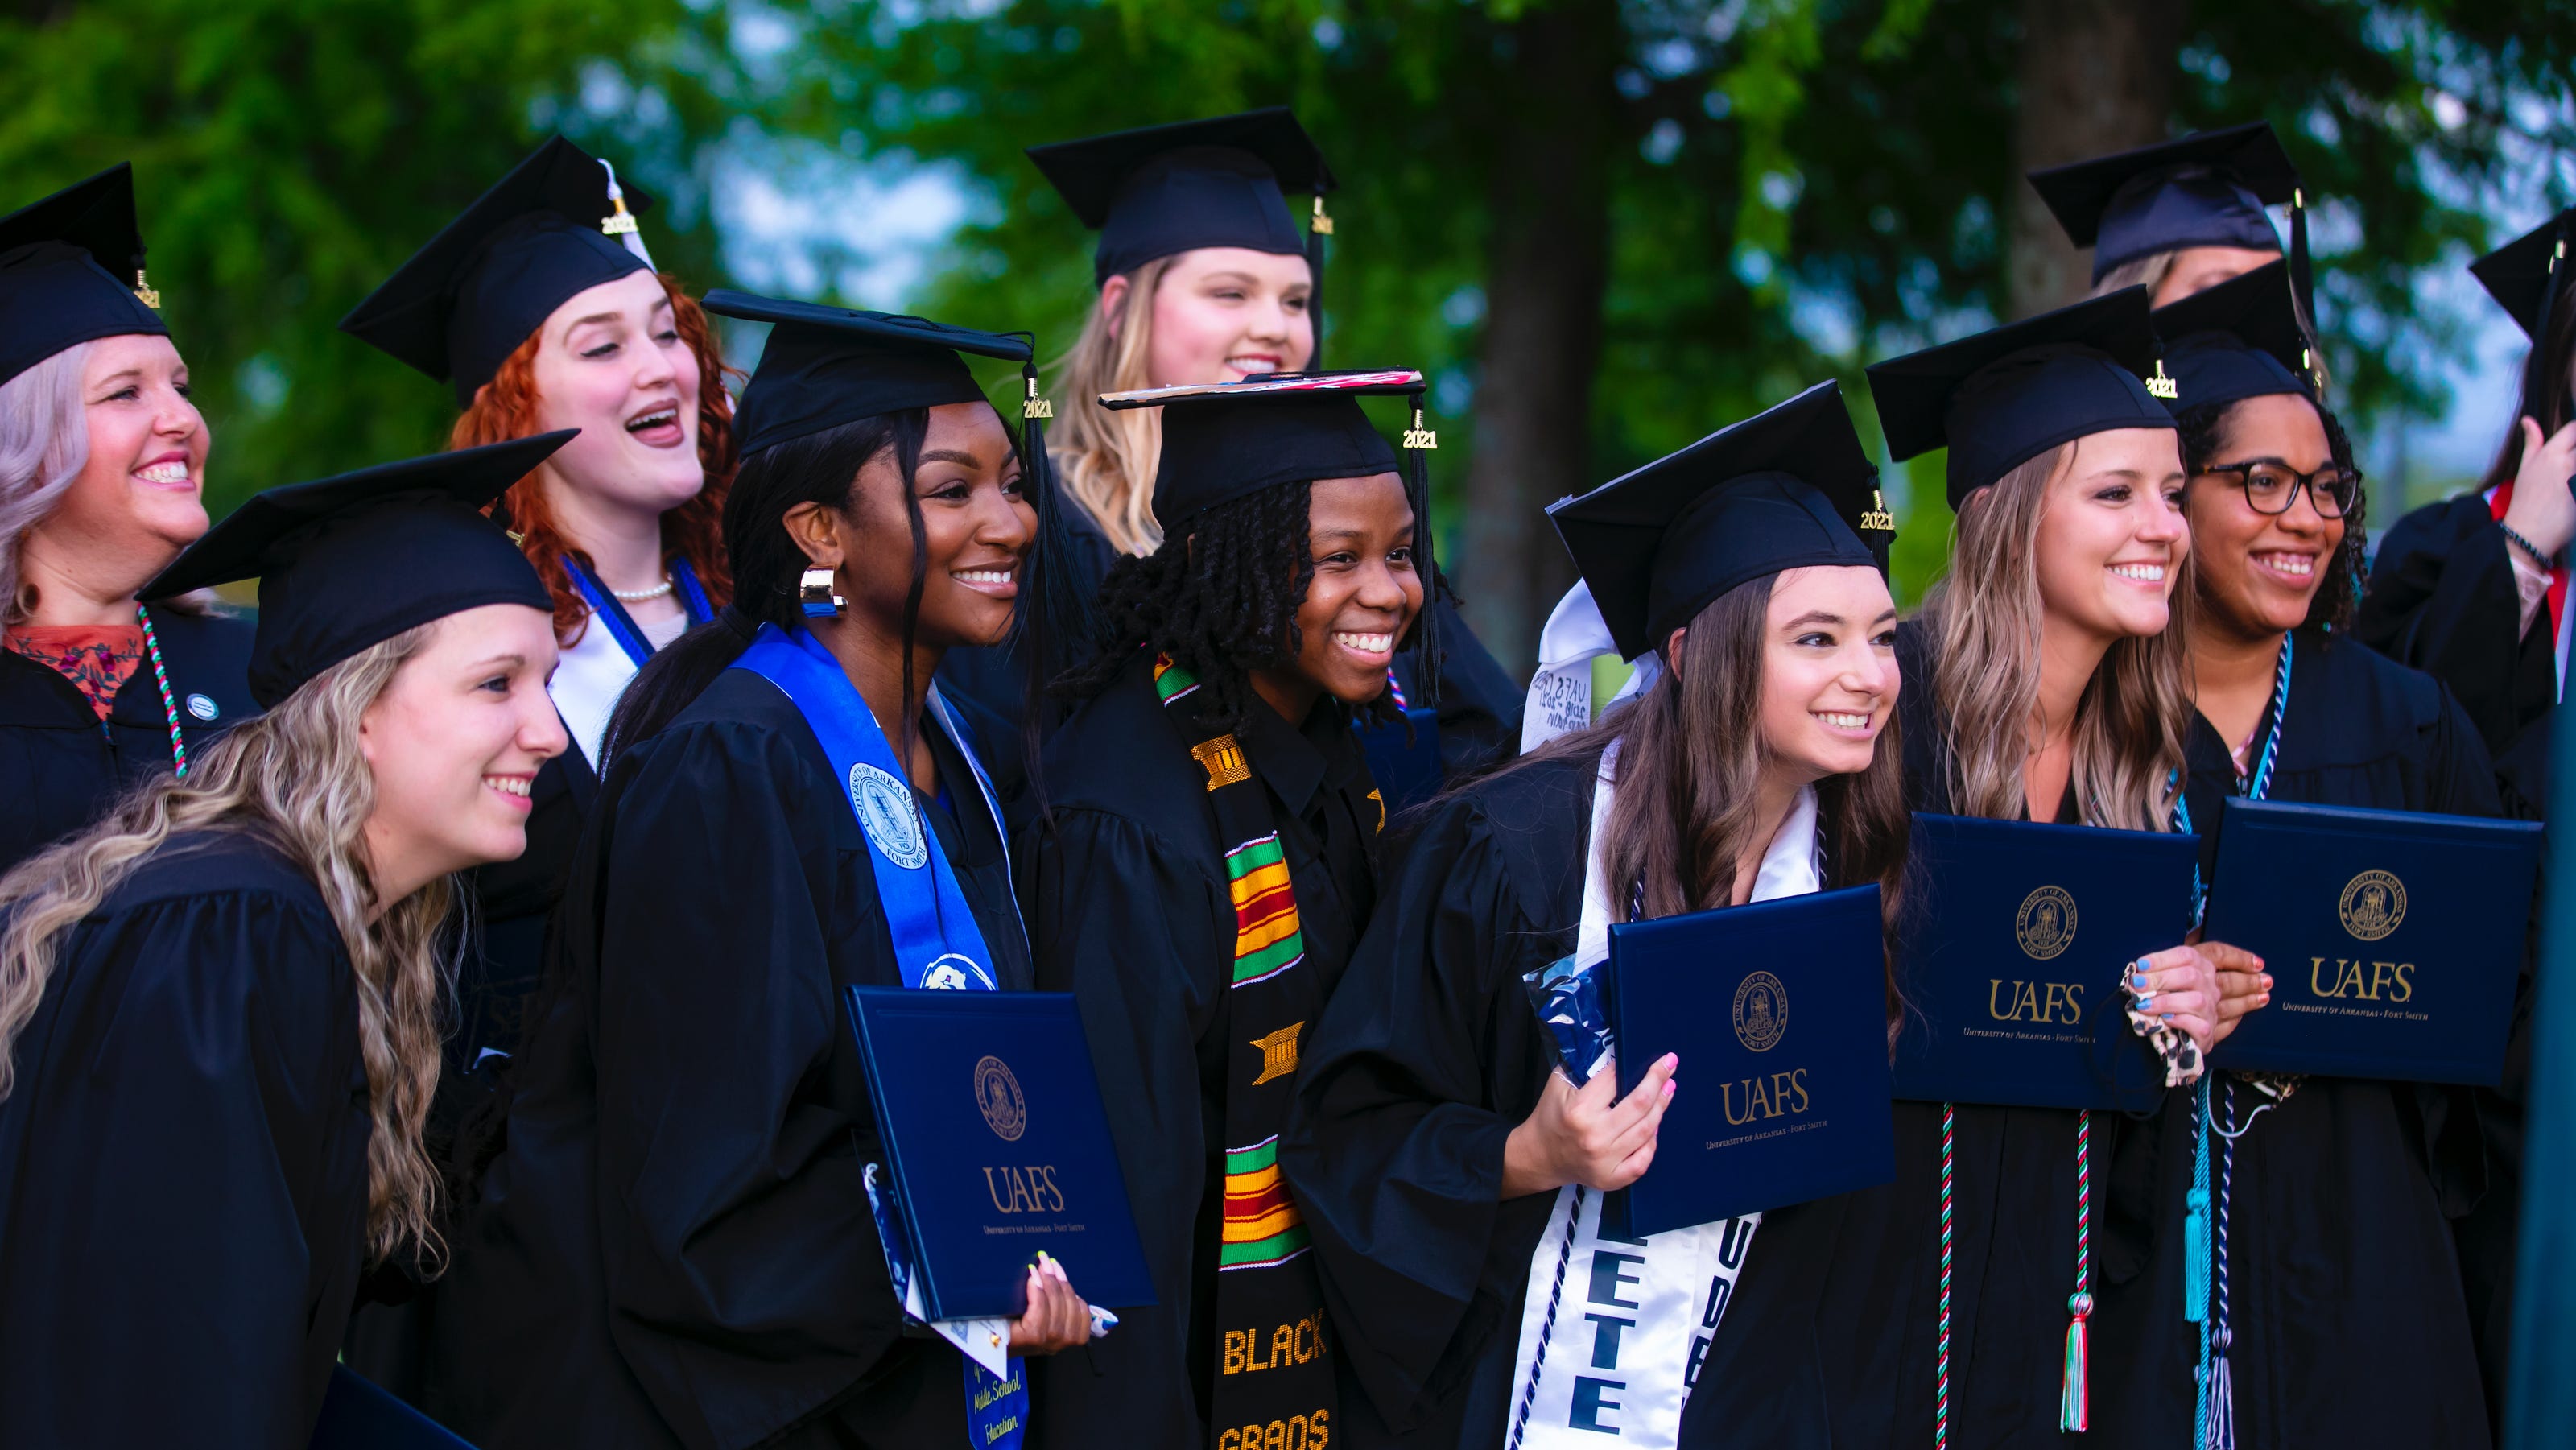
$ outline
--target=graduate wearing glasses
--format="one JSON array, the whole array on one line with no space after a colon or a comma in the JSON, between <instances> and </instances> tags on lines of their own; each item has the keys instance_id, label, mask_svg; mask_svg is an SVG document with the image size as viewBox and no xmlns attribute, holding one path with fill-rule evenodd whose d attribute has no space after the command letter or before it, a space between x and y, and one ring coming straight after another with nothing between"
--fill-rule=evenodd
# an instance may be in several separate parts
<instances>
[{"instance_id":1,"label":"graduate wearing glasses","mask_svg":"<svg viewBox=\"0 0 2576 1450\"><path fill-rule=\"evenodd\" d=\"M2188 741L2187 795L2211 873L2224 801L2231 797L2483 816L2500 811L2485 750L2462 708L2438 682L2361 646L2348 636L2363 545L2363 485L2341 424L2319 399L2284 269L2275 263L2156 312L2189 481L2183 505L2192 531L2189 655L2198 710ZM2248 1448L2326 1443L2481 1444L2490 1439L2472 1323L2451 1223L2484 1200L2511 1201L2516 1187L2484 1149L2479 1093L2469 1088L2222 1072L2210 1087L2215 1125L2243 1136L2211 1141L2230 1188L2222 1243L2228 1290L2213 1303L2212 1342L2225 1330L2234 1443ZM2145 1271L2103 1288L2098 1319L2103 1340L2161 1351L2109 1361L2123 1377L2102 1387L2117 1444L2174 1444L2193 1434L2202 1364L2194 1339L2167 1333L2185 1314L2185 1218L2197 1160L2190 1116L2166 1113L2154 1143L2151 1229Z\"/></svg>"}]
</instances>

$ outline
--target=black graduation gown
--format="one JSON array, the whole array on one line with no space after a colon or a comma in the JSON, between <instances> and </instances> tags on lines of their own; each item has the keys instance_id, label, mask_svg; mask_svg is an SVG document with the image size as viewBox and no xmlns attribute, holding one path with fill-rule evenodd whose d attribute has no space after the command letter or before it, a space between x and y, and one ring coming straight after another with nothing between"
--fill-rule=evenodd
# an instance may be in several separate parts
<instances>
[{"instance_id":1,"label":"black graduation gown","mask_svg":"<svg viewBox=\"0 0 2576 1450\"><path fill-rule=\"evenodd\" d=\"M96 820L122 790L174 767L168 714L148 656L119 690L104 724L78 689L49 665L0 649L0 802L0 873ZM183 739L191 755L200 751L230 725L260 713L246 682L253 627L247 619L188 613L165 603L152 611L153 626L179 713Z\"/></svg>"},{"instance_id":2,"label":"black graduation gown","mask_svg":"<svg viewBox=\"0 0 2576 1450\"><path fill-rule=\"evenodd\" d=\"M2383 534L2353 630L2354 638L2404 664L2429 673L2451 691L2495 759L2512 813L2537 820L2546 812L2549 720L2558 693L2551 620L2537 620L2528 634L2520 633L2519 596L2507 541L2481 492L2414 509Z\"/></svg>"},{"instance_id":3,"label":"black graduation gown","mask_svg":"<svg viewBox=\"0 0 2576 1450\"><path fill-rule=\"evenodd\" d=\"M1157 698L1143 657L1099 695L1079 705L1046 746L1054 820L1023 826L1017 842L1041 989L1075 992L1159 1302L1129 1313L1111 1336L1032 1366L1033 1424L1043 1445L1116 1443L1142 1450L1203 1450L1213 1359L1211 1316L1222 1201L1226 1063L1233 1040L1227 996L1236 920L1206 778L1181 727ZM1297 728L1256 701L1237 739L1270 800L1299 912L1307 959L1330 994L1375 903L1376 833L1384 822L1362 751L1341 707L1327 699Z\"/></svg>"},{"instance_id":4,"label":"black graduation gown","mask_svg":"<svg viewBox=\"0 0 2576 1450\"><path fill-rule=\"evenodd\" d=\"M1682 1440L1691 1445L1930 1446L1934 1434L1939 1291L1941 1108L1937 1103L1894 1104L1896 1178L1891 1185L1767 1213L1692 1396ZM1961 1104L1955 1110L1951 1388L1952 1444L2063 1448L2058 1422L2064 1346L2076 1261L2075 1112ZM2115 1113L2095 1113L2091 1129L2092 1293L2139 1270L2137 1223L2146 1213L2142 1181L2132 1166L2144 1127ZM1930 645L1921 623L1899 628L1900 710L1909 805L1920 812L1950 813L1945 746L1934 707ZM2095 1434L2119 1413L2105 1396L2104 1358L2141 1352L2093 1332L2090 1408ZM2163 1110L2188 1099L2177 1089Z\"/></svg>"},{"instance_id":5,"label":"black graduation gown","mask_svg":"<svg viewBox=\"0 0 2576 1450\"><path fill-rule=\"evenodd\" d=\"M2266 1109L2234 1147L2229 1225L2234 1443L2249 1450L2316 1445L2487 1446L2491 1439L2451 1221L2492 1194L2480 1138L2478 1096L2465 1089L2309 1076L2283 1104ZM2268 797L2280 801L2475 815L2499 812L2485 751L2462 709L2436 681L2350 642L2303 630L2295 645L2290 702ZM2153 1187L2144 1272L2096 1295L2103 1341L2154 1346L2155 1355L2110 1358L2099 1394L2111 1412L2096 1429L2113 1443L2163 1447L2188 1442L2193 1429L2198 1335L2184 1321L2184 1208L2195 1165L2191 1114L2166 1113L2145 1153ZM2235 782L2228 743L2195 718L2187 789L2207 871L2213 866L2220 811ZM2233 1094L2239 1126L2266 1097L2239 1082ZM2304 965L2269 963L2277 977Z\"/></svg>"},{"instance_id":6,"label":"black graduation gown","mask_svg":"<svg viewBox=\"0 0 2576 1450\"><path fill-rule=\"evenodd\" d=\"M455 1260L432 1327L426 1409L486 1450L526 1447L960 1446L966 1437L962 1358L948 1343L904 1326L862 1184L862 1166L882 1153L862 1067L840 998L848 985L901 986L867 848L832 765L796 707L768 680L728 670L669 726L616 759L577 859L558 925L559 981L510 1075L514 1091L505 1144L452 1233ZM1001 833L985 819L963 758L934 730L942 782L957 808L924 802L1006 989L1026 989L1031 977Z\"/></svg>"},{"instance_id":7,"label":"black graduation gown","mask_svg":"<svg viewBox=\"0 0 2576 1450\"><path fill-rule=\"evenodd\" d=\"M355 971L315 883L255 839L228 833L178 838L142 863L66 937L37 1011L15 1045L16 1087L0 1107L0 1393L0 1442L13 1446L197 1446L303 1450L317 1418L362 1265L368 1197L368 1091L360 1049Z\"/></svg>"},{"instance_id":8,"label":"black graduation gown","mask_svg":"<svg viewBox=\"0 0 2576 1450\"><path fill-rule=\"evenodd\" d=\"M1556 1196L1545 1192L1498 1202L1506 1138L1535 1106L1556 1060L1519 977L1571 951L1580 914L1596 755L1533 762L1477 781L1409 816L1378 908L1302 1057L1297 1104L1279 1158L1313 1236L1343 1382L1339 1444L1492 1447L1504 1443L1527 1272Z\"/></svg>"}]
</instances>

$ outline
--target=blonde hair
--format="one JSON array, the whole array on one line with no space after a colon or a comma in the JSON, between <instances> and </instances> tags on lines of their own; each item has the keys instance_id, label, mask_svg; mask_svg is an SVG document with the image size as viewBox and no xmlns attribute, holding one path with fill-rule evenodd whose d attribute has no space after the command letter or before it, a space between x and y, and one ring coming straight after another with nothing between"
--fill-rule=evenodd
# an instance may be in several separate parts
<instances>
[{"instance_id":1,"label":"blonde hair","mask_svg":"<svg viewBox=\"0 0 2576 1450\"><path fill-rule=\"evenodd\" d=\"M1952 567L1926 600L1926 620L1940 647L1932 688L1946 738L1952 807L1964 815L2010 819L2027 807L2025 775L2040 690L2042 602L2034 553L2051 483L2073 465L2080 438L2024 463L1970 497L1959 515ZM2077 702L2068 786L2088 824L2136 830L2170 831L2193 704L2185 664L2189 580L2177 577L2167 628L2157 635L2118 639L2097 666Z\"/></svg>"},{"instance_id":2,"label":"blonde hair","mask_svg":"<svg viewBox=\"0 0 2576 1450\"><path fill-rule=\"evenodd\" d=\"M439 951L456 884L444 879L389 905L371 926L367 918L374 901L361 833L374 805L374 782L359 745L359 718L430 636L434 621L372 647L326 670L264 714L236 725L190 762L188 777L160 776L124 798L104 820L0 876L0 1098L12 1090L14 1045L36 1013L65 937L141 864L181 834L227 832L253 836L276 849L316 882L355 968L360 1038L373 1129L368 1142L370 1258L381 1260L408 1242L430 1261L443 1257L432 1223L439 1181L421 1137L441 1066L442 1015L449 970Z\"/></svg>"},{"instance_id":3,"label":"blonde hair","mask_svg":"<svg viewBox=\"0 0 2576 1450\"><path fill-rule=\"evenodd\" d=\"M25 584L20 562L22 543L27 533L56 509L89 460L88 432L80 385L94 344L86 341L57 352L0 385L0 624L16 624L25 617Z\"/></svg>"},{"instance_id":4,"label":"blonde hair","mask_svg":"<svg viewBox=\"0 0 2576 1450\"><path fill-rule=\"evenodd\" d=\"M2127 260L2110 269L2088 292L2088 298L2097 298L2133 286L2145 286L2151 300L2171 274L2180 256L2180 249L2170 249Z\"/></svg>"},{"instance_id":5,"label":"blonde hair","mask_svg":"<svg viewBox=\"0 0 2576 1450\"><path fill-rule=\"evenodd\" d=\"M1174 257L1150 261L1125 274L1130 288L1114 321L1105 309L1093 305L1071 350L1054 365L1060 370L1056 392L1065 404L1049 435L1049 448L1060 480L1123 554L1150 555L1162 542L1162 529L1152 513L1152 491L1160 450L1160 409L1146 408L1111 411L1098 404L1100 394L1151 387L1148 364L1154 298Z\"/></svg>"}]
</instances>

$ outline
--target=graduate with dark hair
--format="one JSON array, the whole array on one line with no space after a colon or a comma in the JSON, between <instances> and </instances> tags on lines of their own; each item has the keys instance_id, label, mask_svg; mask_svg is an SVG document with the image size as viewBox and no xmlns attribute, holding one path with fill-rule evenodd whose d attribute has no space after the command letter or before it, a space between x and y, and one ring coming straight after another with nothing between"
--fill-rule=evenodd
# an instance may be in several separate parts
<instances>
[{"instance_id":1,"label":"graduate with dark hair","mask_svg":"<svg viewBox=\"0 0 2576 1450\"><path fill-rule=\"evenodd\" d=\"M2190 1113L2165 1112L2127 1166L2152 1184L2142 1272L2105 1280L2096 1317L2101 1342L2123 1348L2104 1360L2105 1433L2114 1445L2160 1446L2188 1442L2202 1422L2223 1421L2246 1450L2316 1444L2484 1445L2490 1439L2450 1221L2500 1187L2490 1183L2472 1090L2339 1078L2217 1072ZM2472 815L2498 812L2485 752L2459 706L2438 683L2348 638L2364 521L2362 482L2341 425L2320 401L2284 267L2276 262L2155 312L2189 481L2183 505L2193 533L2188 653L2196 684L2185 790L2210 873L2224 802L2231 797ZM2207 1221L2225 1283L2198 1287L2211 1312L2208 1350L2186 1328L2189 1216ZM2201 1390L2208 1365L2224 1360L2226 1394Z\"/></svg>"},{"instance_id":2,"label":"graduate with dark hair","mask_svg":"<svg viewBox=\"0 0 2576 1450\"><path fill-rule=\"evenodd\" d=\"M1187 1450L1324 1442L1339 1431L1332 1343L1298 1210L1275 1165L1299 1053L1377 900L1378 834L1387 816L1352 718L1388 716L1388 668L1399 651L1435 652L1423 603L1435 588L1424 492L1362 410L1361 396L1421 393L1418 372L1316 375L1108 396L1110 406L1161 406L1163 439L1154 505L1166 533L1154 554L1120 561L1101 588L1099 652L1061 686L1078 703L1045 750L1052 815L1022 828L1018 843L1041 987L1076 993L1159 1298L1104 1341L1044 1367L1035 1382L1039 1429L1049 1442Z\"/></svg>"},{"instance_id":3,"label":"graduate with dark hair","mask_svg":"<svg viewBox=\"0 0 2576 1450\"><path fill-rule=\"evenodd\" d=\"M1906 838L1896 720L1895 609L1882 571L1889 521L1837 387L1827 383L1551 511L1623 654L1668 663L1640 699L1412 815L1381 905L1306 1050L1282 1160L1313 1235L1346 1386L1339 1444L1448 1446L1671 1444L1711 1383L1699 1365L1719 1334L1777 1338L1777 1317L1741 1329L1729 1297L1748 1264L1771 1256L1773 1219L1795 1219L1819 1203L1605 1245L1601 1195L1635 1181L1652 1161L1664 1103L1693 1086L1687 1052L1653 1065L1624 1099L1604 1066L1579 1090L1567 1078L1521 978L1560 958L1599 959L1609 924L1875 882L1895 909Z\"/></svg>"},{"instance_id":4,"label":"graduate with dark hair","mask_svg":"<svg viewBox=\"0 0 2576 1450\"><path fill-rule=\"evenodd\" d=\"M611 721L600 807L575 861L533 1036L511 1068L504 1137L468 1150L484 1168L453 1236L457 1261L435 1331L427 1409L487 1449L870 1445L1015 1450L1027 1420L1019 1362L1087 1339L1085 1307L1060 1270L1030 1273L1025 1317L984 1327L924 1326L906 1310L872 1204L883 1150L866 1073L842 1001L849 986L1013 991L1032 980L997 804L970 741L931 683L947 648L998 641L1030 592L1050 509L1043 483L960 354L1027 362L1030 342L903 318L715 292L711 312L775 325L741 403L745 462L726 503L735 603L649 660Z\"/></svg>"},{"instance_id":5,"label":"graduate with dark hair","mask_svg":"<svg viewBox=\"0 0 2576 1450\"><path fill-rule=\"evenodd\" d=\"M2399 518L2384 535L2354 629L2356 638L2443 681L2467 711L2496 761L2507 806L2515 815L2540 820L2547 810L2551 712L2564 693L2571 637L2576 637L2576 594L2568 589L2567 547L2576 530L2576 501L2569 482L2576 469L2576 303L2567 296L2575 274L2564 254L2576 237L2576 207L2472 263L2471 271L2530 339L2514 421L2477 489L2454 499L2423 506Z\"/></svg>"}]
</instances>

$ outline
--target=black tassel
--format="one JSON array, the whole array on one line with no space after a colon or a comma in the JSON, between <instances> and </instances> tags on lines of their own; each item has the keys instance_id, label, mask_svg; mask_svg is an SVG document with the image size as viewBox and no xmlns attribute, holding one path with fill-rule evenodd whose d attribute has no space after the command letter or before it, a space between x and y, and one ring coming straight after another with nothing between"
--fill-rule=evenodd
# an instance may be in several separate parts
<instances>
[{"instance_id":1,"label":"black tassel","mask_svg":"<svg viewBox=\"0 0 2576 1450\"><path fill-rule=\"evenodd\" d=\"M1037 535L1023 574L1023 586L1013 624L1012 645L1023 671L1022 747L1030 785L1041 815L1051 815L1041 764L1041 741L1056 712L1048 686L1077 662L1093 641L1091 598L1081 586L1073 530L1046 445L1043 421L1052 415L1051 405L1039 392L1033 344L1031 360L1024 362L1021 447L1024 492L1037 516Z\"/></svg>"},{"instance_id":2,"label":"black tassel","mask_svg":"<svg viewBox=\"0 0 2576 1450\"><path fill-rule=\"evenodd\" d=\"M2546 397L2549 357L2549 334L2553 321L2560 274L2565 264L2567 230L2563 218L2555 225L2537 314L2533 321L2530 347L2524 370L2521 413L2546 425L2555 414Z\"/></svg>"},{"instance_id":3,"label":"black tassel","mask_svg":"<svg viewBox=\"0 0 2576 1450\"><path fill-rule=\"evenodd\" d=\"M2291 206L2291 227L2292 235L2290 265L2292 281L2304 326L2313 329L2314 307L2314 282L2307 213L2302 189L2294 188Z\"/></svg>"}]
</instances>

